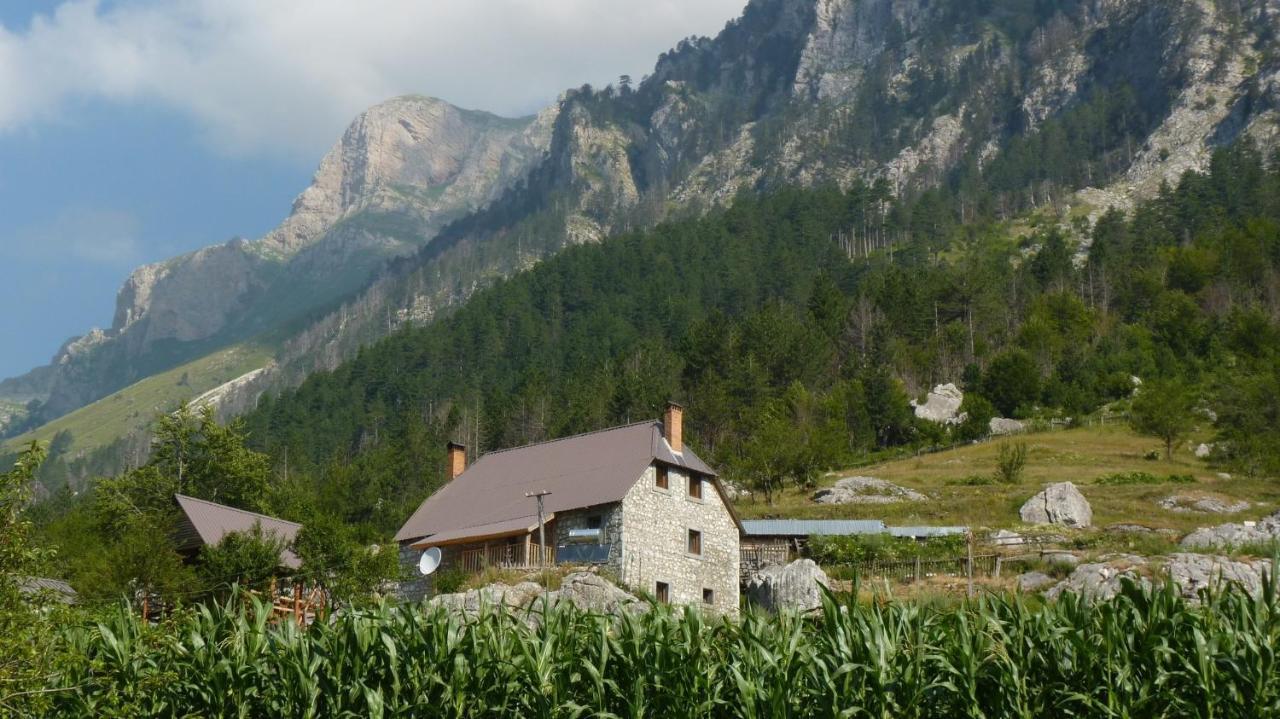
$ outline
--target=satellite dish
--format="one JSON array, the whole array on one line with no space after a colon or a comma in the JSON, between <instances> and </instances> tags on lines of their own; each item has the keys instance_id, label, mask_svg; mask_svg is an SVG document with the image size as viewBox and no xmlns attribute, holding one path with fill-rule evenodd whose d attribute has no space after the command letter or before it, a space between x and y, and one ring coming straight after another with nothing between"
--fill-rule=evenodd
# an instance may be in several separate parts
<instances>
[{"instance_id":1,"label":"satellite dish","mask_svg":"<svg viewBox=\"0 0 1280 719\"><path fill-rule=\"evenodd\" d=\"M441 550L437 547L431 547L422 553L418 566L421 574L426 575L432 574L440 565L442 557Z\"/></svg>"}]
</instances>

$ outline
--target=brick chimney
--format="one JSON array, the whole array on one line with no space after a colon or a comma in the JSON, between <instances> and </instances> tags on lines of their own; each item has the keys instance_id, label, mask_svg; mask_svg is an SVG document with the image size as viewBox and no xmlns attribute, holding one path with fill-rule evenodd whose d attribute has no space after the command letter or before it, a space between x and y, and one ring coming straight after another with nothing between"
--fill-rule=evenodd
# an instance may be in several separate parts
<instances>
[{"instance_id":1,"label":"brick chimney","mask_svg":"<svg viewBox=\"0 0 1280 719\"><path fill-rule=\"evenodd\" d=\"M466 470L466 446L459 443L453 442L449 442L447 446L447 458L448 478L450 482L455 479Z\"/></svg>"},{"instance_id":2,"label":"brick chimney","mask_svg":"<svg viewBox=\"0 0 1280 719\"><path fill-rule=\"evenodd\" d=\"M663 420L664 436L673 451L679 453L683 450L682 433L683 407L675 402L669 402L665 411Z\"/></svg>"}]
</instances>

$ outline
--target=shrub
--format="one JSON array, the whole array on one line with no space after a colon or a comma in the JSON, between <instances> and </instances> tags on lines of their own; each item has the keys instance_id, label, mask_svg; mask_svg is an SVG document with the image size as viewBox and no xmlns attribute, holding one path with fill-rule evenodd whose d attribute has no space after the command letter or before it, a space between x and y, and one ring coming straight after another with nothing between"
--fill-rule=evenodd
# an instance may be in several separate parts
<instances>
[{"instance_id":1,"label":"shrub","mask_svg":"<svg viewBox=\"0 0 1280 719\"><path fill-rule=\"evenodd\" d=\"M1105 475L1094 480L1094 484L1106 486L1141 485L1164 484L1190 484L1196 482L1195 476L1188 474L1174 474L1159 476L1140 471L1134 471L1126 473L1116 473Z\"/></svg>"},{"instance_id":2,"label":"shrub","mask_svg":"<svg viewBox=\"0 0 1280 719\"><path fill-rule=\"evenodd\" d=\"M996 481L1005 484L1015 484L1020 481L1026 465L1028 450L1025 442L1011 442L1007 441L1000 444L995 475Z\"/></svg>"}]
</instances>

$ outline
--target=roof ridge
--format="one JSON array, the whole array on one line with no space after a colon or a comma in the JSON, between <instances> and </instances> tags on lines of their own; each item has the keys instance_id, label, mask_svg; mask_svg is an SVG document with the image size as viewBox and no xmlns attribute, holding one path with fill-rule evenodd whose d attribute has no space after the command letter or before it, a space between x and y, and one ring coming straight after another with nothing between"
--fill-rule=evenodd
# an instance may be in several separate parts
<instances>
[{"instance_id":1,"label":"roof ridge","mask_svg":"<svg viewBox=\"0 0 1280 719\"><path fill-rule=\"evenodd\" d=\"M303 524L268 515L221 504L210 500L206 500L179 493L175 493L175 498L181 498L205 504L262 519L266 519L293 525L301 528Z\"/></svg>"},{"instance_id":2,"label":"roof ridge","mask_svg":"<svg viewBox=\"0 0 1280 719\"><path fill-rule=\"evenodd\" d=\"M650 419L580 433L563 437L535 442L517 446L493 450L483 454L476 461L488 456L570 440L617 430L630 428L648 424L658 424L660 420Z\"/></svg>"}]
</instances>

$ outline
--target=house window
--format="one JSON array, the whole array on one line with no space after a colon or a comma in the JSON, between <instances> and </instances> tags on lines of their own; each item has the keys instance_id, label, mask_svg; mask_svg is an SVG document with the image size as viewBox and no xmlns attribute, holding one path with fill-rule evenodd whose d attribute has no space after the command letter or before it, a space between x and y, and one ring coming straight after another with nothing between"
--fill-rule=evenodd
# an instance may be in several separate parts
<instances>
[{"instance_id":1,"label":"house window","mask_svg":"<svg viewBox=\"0 0 1280 719\"><path fill-rule=\"evenodd\" d=\"M587 518L587 529L600 529L602 525L602 517L599 515L592 515Z\"/></svg>"},{"instance_id":2,"label":"house window","mask_svg":"<svg viewBox=\"0 0 1280 719\"><path fill-rule=\"evenodd\" d=\"M658 602L665 603L669 603L670 599L669 584L664 582L656 582L655 591L655 595Z\"/></svg>"},{"instance_id":3,"label":"house window","mask_svg":"<svg viewBox=\"0 0 1280 719\"><path fill-rule=\"evenodd\" d=\"M714 591L709 588L704 588L702 591L702 595L703 603L709 605L714 604Z\"/></svg>"},{"instance_id":4,"label":"house window","mask_svg":"<svg viewBox=\"0 0 1280 719\"><path fill-rule=\"evenodd\" d=\"M669 489L669 480L668 469L664 466L656 466L656 479L655 486L660 489Z\"/></svg>"},{"instance_id":5,"label":"house window","mask_svg":"<svg viewBox=\"0 0 1280 719\"><path fill-rule=\"evenodd\" d=\"M688 529L687 546L688 553L695 555L702 555L702 534L699 530Z\"/></svg>"},{"instance_id":6,"label":"house window","mask_svg":"<svg viewBox=\"0 0 1280 719\"><path fill-rule=\"evenodd\" d=\"M703 494L703 482L701 477L690 473L688 487L688 494L690 498L702 500Z\"/></svg>"}]
</instances>

